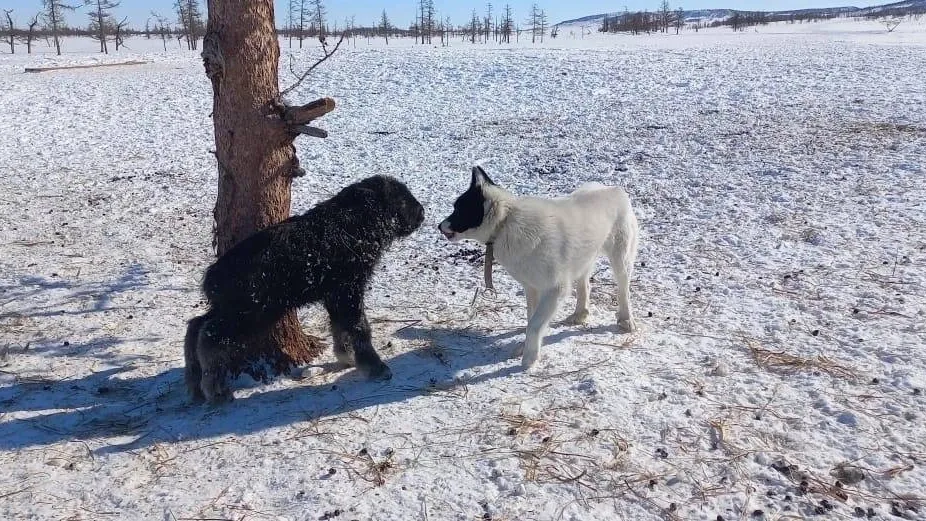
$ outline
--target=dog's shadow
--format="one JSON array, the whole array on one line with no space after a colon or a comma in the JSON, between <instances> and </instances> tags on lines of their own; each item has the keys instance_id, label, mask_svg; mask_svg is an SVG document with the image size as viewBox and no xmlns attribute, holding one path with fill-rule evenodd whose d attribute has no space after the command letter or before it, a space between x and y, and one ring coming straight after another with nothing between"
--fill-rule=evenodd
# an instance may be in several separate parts
<instances>
[{"instance_id":1,"label":"dog's shadow","mask_svg":"<svg viewBox=\"0 0 926 521\"><path fill-rule=\"evenodd\" d=\"M152 376L122 377L131 367L116 368L78 378L52 382L18 381L9 386L0 387L0 410L10 413L28 412L0 423L0 450L15 450L77 440L106 440L110 443L98 449L99 453L123 452L170 441L204 439L231 434L246 435L272 428L312 421L377 406L402 402L420 396L517 374L523 370L515 353L523 339L523 327L492 334L473 329L433 328L413 326L400 329L393 335L399 348L408 348L387 361L393 373L393 379L385 382L369 382L356 370L339 368L332 363L304 367L304 382L275 382L265 385L244 378L235 383L238 398L232 403L216 407L191 405L186 396L182 368L172 368ZM547 349L556 349L555 344L570 337L613 332L615 327L560 327L555 328L546 338Z\"/></svg>"},{"instance_id":2,"label":"dog's shadow","mask_svg":"<svg viewBox=\"0 0 926 521\"><path fill-rule=\"evenodd\" d=\"M623 334L616 325L602 325L594 326L574 324L565 320L561 320L551 324L548 332L543 341L543 346L555 349L555 345L567 339L589 335L616 334ZM522 327L492 335L484 335L484 339L495 343L496 348L504 352L508 352L512 358L522 343L526 328ZM508 340L503 343L497 342Z\"/></svg>"},{"instance_id":3,"label":"dog's shadow","mask_svg":"<svg viewBox=\"0 0 926 521\"><path fill-rule=\"evenodd\" d=\"M508 376L522 371L519 360L511 359L511 350L497 345L498 339L469 330L414 328L408 327L395 334L397 348L411 347L388 360L394 379L384 382L369 382L354 369L337 370L333 364L309 366L302 373L311 375L302 382L274 382L264 385L242 378L236 382L237 399L232 403L216 407L191 405L186 396L182 368L172 368L152 376L121 377L130 367L112 369L78 378L52 382L15 381L12 385L0 387L0 410L7 413L26 412L0 422L0 450L15 450L77 440L106 440L110 443L97 450L101 454L147 447L160 442L202 439L231 434L245 435L271 428L312 421L363 409L405 401L415 397Z\"/></svg>"}]
</instances>

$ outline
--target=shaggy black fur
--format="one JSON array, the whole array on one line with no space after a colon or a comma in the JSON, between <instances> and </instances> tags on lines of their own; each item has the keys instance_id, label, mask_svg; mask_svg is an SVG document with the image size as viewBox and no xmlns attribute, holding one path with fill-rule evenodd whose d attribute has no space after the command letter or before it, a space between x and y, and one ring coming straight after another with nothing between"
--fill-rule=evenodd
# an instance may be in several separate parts
<instances>
[{"instance_id":1,"label":"shaggy black fur","mask_svg":"<svg viewBox=\"0 0 926 521\"><path fill-rule=\"evenodd\" d=\"M388 176L374 176L344 188L334 197L317 205L305 213L264 229L238 243L207 269L202 287L211 309L206 313L189 321L185 341L186 383L193 400L215 402L231 400L227 371L222 362L223 354L242 345L242 339L267 330L288 311L311 303L322 302L329 314L335 353L341 362L356 366L374 379L391 379L391 372L372 347L370 327L364 312L364 296L367 284L383 253L396 238L408 236L420 226L424 218L424 209L404 184Z\"/></svg>"}]
</instances>

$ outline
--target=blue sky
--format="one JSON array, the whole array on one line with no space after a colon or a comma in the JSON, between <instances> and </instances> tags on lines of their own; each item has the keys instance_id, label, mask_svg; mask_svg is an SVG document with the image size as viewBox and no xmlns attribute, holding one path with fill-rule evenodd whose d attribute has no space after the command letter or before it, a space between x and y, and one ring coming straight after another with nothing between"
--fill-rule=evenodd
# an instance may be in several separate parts
<instances>
[{"instance_id":1,"label":"blue sky","mask_svg":"<svg viewBox=\"0 0 926 521\"><path fill-rule=\"evenodd\" d=\"M357 25L369 25L378 18L385 7L395 26L407 26L414 18L414 6L417 0L404 0L399 2L391 0L327 0L327 4L330 19L340 22L354 14ZM893 0L872 1L806 0L791 0L763 1L747 0L739 1L719 0L669 1L673 8L682 7L686 9L719 8L733 8L747 10L781 10L852 5L862 7L886 3ZM620 0L616 1L590 0L573 0L566 2L559 0L539 0L537 4L547 12L551 22L611 11L623 11L625 6L631 10L656 9L661 0ZM143 26L152 9L168 16L172 11L173 0L123 0L117 11L119 16L127 16L134 25ZM455 25L469 19L474 6L481 12L485 11L484 0L462 1L434 0L442 18L449 16ZM1 0L0 5L3 9L13 9L17 20L24 21L40 9L41 0ZM532 2L528 0L510 0L510 4L518 21L524 20ZM85 9L66 15L70 25L86 25ZM284 21L286 0L276 0L278 26ZM495 10L505 4L504 0L494 0ZM80 0L76 0L71 4L78 4Z\"/></svg>"}]
</instances>

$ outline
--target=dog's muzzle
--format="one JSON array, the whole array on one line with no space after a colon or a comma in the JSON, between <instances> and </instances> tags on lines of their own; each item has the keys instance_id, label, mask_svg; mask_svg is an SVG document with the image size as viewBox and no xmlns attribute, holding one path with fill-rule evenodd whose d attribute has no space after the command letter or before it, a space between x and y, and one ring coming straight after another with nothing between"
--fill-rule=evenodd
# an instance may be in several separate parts
<instances>
[{"instance_id":1,"label":"dog's muzzle","mask_svg":"<svg viewBox=\"0 0 926 521\"><path fill-rule=\"evenodd\" d=\"M450 227L449 222L445 220L441 223L440 223L438 227L440 232L443 234L446 239L451 240L455 238L456 234Z\"/></svg>"}]
</instances>

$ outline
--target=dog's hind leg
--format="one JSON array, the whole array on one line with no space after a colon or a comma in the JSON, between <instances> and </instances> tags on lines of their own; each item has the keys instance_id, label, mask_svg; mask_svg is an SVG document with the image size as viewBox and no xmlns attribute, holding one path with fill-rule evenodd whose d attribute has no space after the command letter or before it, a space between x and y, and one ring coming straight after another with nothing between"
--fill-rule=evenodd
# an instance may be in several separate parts
<instances>
[{"instance_id":1,"label":"dog's hind leg","mask_svg":"<svg viewBox=\"0 0 926 521\"><path fill-rule=\"evenodd\" d=\"M630 301L630 281L637 252L638 232L638 227L636 219L632 212L628 210L628 215L621 225L616 231L612 246L609 250L608 255L617 285L617 296L619 308L618 315L618 328L624 332L631 332L635 330L636 326Z\"/></svg>"},{"instance_id":2,"label":"dog's hind leg","mask_svg":"<svg viewBox=\"0 0 926 521\"><path fill-rule=\"evenodd\" d=\"M591 271L587 271L580 278L576 280L576 308L574 313L565 320L565 324L584 325L588 322L589 312L588 306L589 300Z\"/></svg>"},{"instance_id":3,"label":"dog's hind leg","mask_svg":"<svg viewBox=\"0 0 926 521\"><path fill-rule=\"evenodd\" d=\"M528 320L530 319L537 307L538 295L537 290L531 287L524 286L524 290L526 295L527 305L527 316Z\"/></svg>"},{"instance_id":4,"label":"dog's hind leg","mask_svg":"<svg viewBox=\"0 0 926 521\"><path fill-rule=\"evenodd\" d=\"M526 370L534 366L540 357L539 351L548 327L559 306L560 301L565 291L561 286L540 291L537 307L528 322L525 341L522 352L522 367Z\"/></svg>"},{"instance_id":5,"label":"dog's hind leg","mask_svg":"<svg viewBox=\"0 0 926 521\"><path fill-rule=\"evenodd\" d=\"M204 323L211 317L207 314L193 318L189 321L184 341L184 350L185 368L184 373L185 381L191 401L195 403L202 403L205 399L200 386L202 375L202 370L197 355L200 331Z\"/></svg>"},{"instance_id":6,"label":"dog's hind leg","mask_svg":"<svg viewBox=\"0 0 926 521\"><path fill-rule=\"evenodd\" d=\"M204 398L211 404L215 404L232 401L234 397L229 385L229 379L227 353L236 341L227 332L231 330L220 319L210 319L201 325L195 354L201 368L200 390Z\"/></svg>"}]
</instances>

